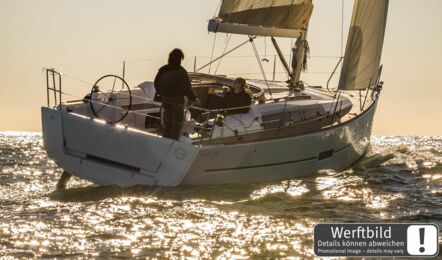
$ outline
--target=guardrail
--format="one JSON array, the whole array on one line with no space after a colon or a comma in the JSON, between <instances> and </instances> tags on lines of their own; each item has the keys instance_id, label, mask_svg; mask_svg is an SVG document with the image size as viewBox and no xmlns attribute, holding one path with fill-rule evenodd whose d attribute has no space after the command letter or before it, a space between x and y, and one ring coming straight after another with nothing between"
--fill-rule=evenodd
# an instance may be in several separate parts
<instances>
[{"instance_id":1,"label":"guardrail","mask_svg":"<svg viewBox=\"0 0 442 260\"><path fill-rule=\"evenodd\" d=\"M61 73L57 72L55 69L51 68L52 69L43 69L46 73L46 80L47 86L46 84L47 92L47 106L50 108L51 104L50 100L51 92L53 93L54 108L59 107L61 106L62 100L62 82L61 77L62 77Z\"/></svg>"},{"instance_id":2,"label":"guardrail","mask_svg":"<svg viewBox=\"0 0 442 260\"><path fill-rule=\"evenodd\" d=\"M207 109L192 105L185 108L186 112L191 109L198 112L202 117L197 124L191 124L198 136L192 139L194 144L199 145L205 142L209 142L213 140L213 134L216 127L226 127L233 131L229 126L223 123L221 118L230 110L235 110L243 108L250 108L251 106L228 109ZM53 106L54 109L61 109L63 102L63 95L71 95L62 92L62 78L64 75L54 69L43 69L46 73L47 105L49 107ZM161 122L162 118L137 111L130 110L117 106L90 99L83 98L77 101L96 103L119 111L128 111L128 114L137 115L145 119L149 118L157 120ZM300 126L318 120L320 121L330 117L332 122L338 112L338 104L340 100L338 96L334 111L330 114L324 115L314 118L305 118L297 122L293 122L290 127ZM280 116L282 117L267 121L265 123L277 123L278 127L274 129L268 129L267 131L276 130L279 136L279 131L287 126L284 125L285 107ZM251 130L246 133L251 134L264 131L262 130ZM268 99L267 102L278 102L280 99ZM184 127L189 122L176 122ZM146 97L136 96L137 97L152 101ZM285 106L290 98L285 98ZM126 128L131 124L123 124ZM250 129L251 126L245 127Z\"/></svg>"}]
</instances>

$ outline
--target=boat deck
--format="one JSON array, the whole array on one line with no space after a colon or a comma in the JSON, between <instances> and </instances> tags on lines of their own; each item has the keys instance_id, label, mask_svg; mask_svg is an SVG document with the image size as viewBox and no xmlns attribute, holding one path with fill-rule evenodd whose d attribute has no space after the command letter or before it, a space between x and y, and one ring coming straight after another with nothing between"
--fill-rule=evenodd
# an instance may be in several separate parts
<instances>
[{"instance_id":1,"label":"boat deck","mask_svg":"<svg viewBox=\"0 0 442 260\"><path fill-rule=\"evenodd\" d=\"M286 88L284 83L273 82L268 84L259 80L251 80L247 82L249 86L248 91L255 103L247 114L234 115L226 117L221 110L210 110L210 96L222 95L226 87L231 85L233 80L227 78L197 74L191 75L194 92L203 103L202 107L192 107L187 109L185 121L183 125L183 135L180 141L198 145L231 144L251 142L295 136L318 131L352 120L368 108L373 101L371 97L364 95L371 95L371 92L360 93L359 91L333 92L320 87L307 87L301 92L293 93ZM69 112L89 118L97 118L96 114L91 113L92 105L99 114L99 120L106 122L117 121L125 109L127 116L116 125L148 133L160 137L162 132L161 121L161 103L153 101L153 82L144 82L129 94L123 91L114 94L116 102L104 104L97 102L68 102L61 106ZM127 103L127 95L131 95L131 103Z\"/></svg>"}]
</instances>

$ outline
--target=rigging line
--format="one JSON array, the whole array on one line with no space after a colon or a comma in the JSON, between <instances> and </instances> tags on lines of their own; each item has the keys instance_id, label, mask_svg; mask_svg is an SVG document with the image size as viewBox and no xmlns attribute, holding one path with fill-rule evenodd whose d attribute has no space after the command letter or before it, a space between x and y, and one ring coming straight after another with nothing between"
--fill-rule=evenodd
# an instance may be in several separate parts
<instances>
[{"instance_id":1,"label":"rigging line","mask_svg":"<svg viewBox=\"0 0 442 260\"><path fill-rule=\"evenodd\" d=\"M85 99L89 102L91 102L95 104L101 105L102 106L101 110L102 109L105 107L110 108L121 111L127 111L130 113L128 114L133 114L141 116L159 120L162 118L153 116L152 115L134 111L132 110L127 110L120 107L97 101L89 99ZM66 93L63 93L64 95L72 97L81 100L85 100L82 98L78 97L78 96ZM185 122L182 124L192 125L192 124Z\"/></svg>"},{"instance_id":2,"label":"rigging line","mask_svg":"<svg viewBox=\"0 0 442 260\"><path fill-rule=\"evenodd\" d=\"M343 48L344 36L344 0L340 0L342 1L342 9L341 26L341 57L343 57L343 50L344 46Z\"/></svg>"},{"instance_id":3,"label":"rigging line","mask_svg":"<svg viewBox=\"0 0 442 260\"><path fill-rule=\"evenodd\" d=\"M155 102L153 99L146 97L136 95L132 94L124 93L125 92L120 92L117 94L125 96L133 97L143 100L145 100L153 103L150 104L154 104ZM200 107L194 106L192 103L191 105L186 108L186 109L191 108L202 111L207 112L205 111L210 111L210 110ZM183 105L179 103L167 102L174 105ZM232 109L224 109L227 110L234 110ZM129 98L124 98L127 99ZM236 109L235 107L234 109Z\"/></svg>"},{"instance_id":4,"label":"rigging line","mask_svg":"<svg viewBox=\"0 0 442 260\"><path fill-rule=\"evenodd\" d=\"M137 95L125 93L124 92L120 92L117 94L124 96L134 97L139 99L148 101L153 103L155 102L154 100L150 98ZM207 111L208 110L204 108L200 108L192 105L190 107L194 108L194 109L203 111ZM180 105L182 104L170 102L168 103L176 105ZM127 99L126 97L125 99Z\"/></svg>"},{"instance_id":5,"label":"rigging line","mask_svg":"<svg viewBox=\"0 0 442 260\"><path fill-rule=\"evenodd\" d=\"M335 59L339 59L342 57L340 56L334 56L318 55L310 55L309 57L311 58L309 59L314 58L322 58Z\"/></svg>"},{"instance_id":6,"label":"rigging line","mask_svg":"<svg viewBox=\"0 0 442 260\"><path fill-rule=\"evenodd\" d=\"M93 103L101 105L104 107L112 108L117 110L124 111L129 111L130 114L134 114L155 119L161 119L160 117L156 117L151 115L131 110L127 110L120 107L97 101L89 99L86 100ZM79 100L83 100L85 99L75 95L64 92L62 92L63 95L78 99ZM220 111L218 110L209 110L193 106L187 107L199 110L198 109L205 112L209 111ZM249 108L252 106L244 106L242 107L237 107L229 109L222 109L225 111L235 110L239 108ZM185 122L180 124L188 125L192 125L191 123ZM175 122L179 123L178 121ZM119 93L122 94L124 93Z\"/></svg>"},{"instance_id":7,"label":"rigging line","mask_svg":"<svg viewBox=\"0 0 442 260\"><path fill-rule=\"evenodd\" d=\"M149 101L153 101L154 100L146 97L126 93L122 92L117 93L120 95L127 96L129 96ZM194 106L195 105L190 105L189 107L194 109L206 112L209 111L218 111L216 110L211 110L200 107ZM249 108L252 106L241 106L243 107L238 107L227 109L222 109L223 111L227 111L239 109L244 108ZM182 104L170 102L168 103L176 105L180 105ZM78 97L65 93L67 95L78 98ZM97 101L92 101L95 102ZM108 106L110 106L109 104Z\"/></svg>"},{"instance_id":8,"label":"rigging line","mask_svg":"<svg viewBox=\"0 0 442 260\"><path fill-rule=\"evenodd\" d=\"M264 38L264 53L265 51L264 55L264 59L267 60L267 41L265 36Z\"/></svg>"},{"instance_id":9,"label":"rigging line","mask_svg":"<svg viewBox=\"0 0 442 260\"><path fill-rule=\"evenodd\" d=\"M290 44L290 50L291 50L290 52L289 61L292 65L293 62L294 48L293 38L292 37ZM290 72L290 73L294 73L292 72L294 71ZM292 70L294 69L292 68L291 68Z\"/></svg>"},{"instance_id":10,"label":"rigging line","mask_svg":"<svg viewBox=\"0 0 442 260\"><path fill-rule=\"evenodd\" d=\"M127 59L124 61L129 62L135 62L133 63L138 62L154 62L162 60L163 59L147 58L145 59Z\"/></svg>"},{"instance_id":11,"label":"rigging line","mask_svg":"<svg viewBox=\"0 0 442 260\"><path fill-rule=\"evenodd\" d=\"M218 5L216 9L215 10L213 17L214 19L216 16L216 15L220 10L222 4L222 0L220 0Z\"/></svg>"},{"instance_id":12,"label":"rigging line","mask_svg":"<svg viewBox=\"0 0 442 260\"><path fill-rule=\"evenodd\" d=\"M334 95L329 94L316 90L312 89L314 88L309 88L309 91L312 92L322 95L332 98L335 98L335 95L333 94ZM305 81L304 83L306 83ZM333 93L335 92L331 92Z\"/></svg>"},{"instance_id":13,"label":"rigging line","mask_svg":"<svg viewBox=\"0 0 442 260\"><path fill-rule=\"evenodd\" d=\"M208 74L210 74L211 70L211 68L213 61L214 52L216 43L217 35L215 32L214 39L212 49L209 68Z\"/></svg>"},{"instance_id":14,"label":"rigging line","mask_svg":"<svg viewBox=\"0 0 442 260\"><path fill-rule=\"evenodd\" d=\"M273 76L272 81L275 82L276 70L276 60L277 58L275 54L274 58L273 69Z\"/></svg>"},{"instance_id":15,"label":"rigging line","mask_svg":"<svg viewBox=\"0 0 442 260\"><path fill-rule=\"evenodd\" d=\"M229 72L225 74L232 75L260 75L263 73L261 72L245 72L237 73L233 72ZM319 72L305 72L305 74L318 75L329 75L333 72L321 72L317 71ZM287 73L286 71L278 71L274 73L278 75L288 74ZM333 74L340 74L340 72L336 72Z\"/></svg>"},{"instance_id":16,"label":"rigging line","mask_svg":"<svg viewBox=\"0 0 442 260\"><path fill-rule=\"evenodd\" d=\"M89 86L93 86L93 84L77 78L70 76L66 74L63 74L61 75L67 78L72 79L72 80L80 82ZM119 92L120 95L132 96L133 97L148 101L152 101L154 100L146 97L131 94L130 95L123 92ZM79 98L76 96L74 96L66 92L63 92L63 94L73 96L71 97Z\"/></svg>"},{"instance_id":17,"label":"rigging line","mask_svg":"<svg viewBox=\"0 0 442 260\"><path fill-rule=\"evenodd\" d=\"M308 57L313 58L317 58L338 59L342 57L340 56L322 55L311 55ZM253 55L233 55L229 56L224 58L247 58L256 57ZM210 58L210 56L195 56L198 58ZM277 53L273 53L271 52L267 54L267 56L274 55L278 55ZM288 57L291 55L289 54L284 54L284 57ZM262 54L260 55L264 55L266 54Z\"/></svg>"},{"instance_id":18,"label":"rigging line","mask_svg":"<svg viewBox=\"0 0 442 260\"><path fill-rule=\"evenodd\" d=\"M76 81L80 82L89 86L92 86L95 85L91 83L80 79L74 77L66 74L65 73L61 73L62 76L70 79Z\"/></svg>"},{"instance_id":19,"label":"rigging line","mask_svg":"<svg viewBox=\"0 0 442 260\"><path fill-rule=\"evenodd\" d=\"M122 78L123 80L122 85L122 89L124 88L124 84L126 73L126 63L127 62L123 61L123 67Z\"/></svg>"},{"instance_id":20,"label":"rigging line","mask_svg":"<svg viewBox=\"0 0 442 260\"><path fill-rule=\"evenodd\" d=\"M273 97L272 92L269 85L265 72L265 71L262 64L260 57L253 39L252 36L249 36L250 40L251 43L257 59L259 65L263 76L267 87L269 92L270 96Z\"/></svg>"},{"instance_id":21,"label":"rigging line","mask_svg":"<svg viewBox=\"0 0 442 260\"><path fill-rule=\"evenodd\" d=\"M249 38L248 40L240 44L229 51L227 52L223 55L219 57L205 65L196 70L196 72L198 72L210 65L214 62L215 62L227 55L238 49L246 44L251 40Z\"/></svg>"},{"instance_id":22,"label":"rigging line","mask_svg":"<svg viewBox=\"0 0 442 260\"><path fill-rule=\"evenodd\" d=\"M226 51L230 41L232 34L230 34L227 41L224 49L223 52L222 56L224 55ZM222 62L222 58L221 58L218 63L217 67L214 73L214 75L216 75L220 66L221 62Z\"/></svg>"}]
</instances>

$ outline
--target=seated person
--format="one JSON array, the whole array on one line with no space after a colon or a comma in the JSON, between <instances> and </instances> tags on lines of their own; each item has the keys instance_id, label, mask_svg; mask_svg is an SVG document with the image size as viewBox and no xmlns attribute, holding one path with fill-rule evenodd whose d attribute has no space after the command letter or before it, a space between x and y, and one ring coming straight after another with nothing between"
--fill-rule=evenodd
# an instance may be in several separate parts
<instances>
[{"instance_id":1,"label":"seated person","mask_svg":"<svg viewBox=\"0 0 442 260\"><path fill-rule=\"evenodd\" d=\"M246 113L250 110L250 106L252 102L251 97L245 90L246 83L245 79L241 78L236 78L234 82L230 91L226 93L222 100L222 109L227 109L226 114L227 115ZM233 108L239 108L237 109L231 109Z\"/></svg>"}]
</instances>

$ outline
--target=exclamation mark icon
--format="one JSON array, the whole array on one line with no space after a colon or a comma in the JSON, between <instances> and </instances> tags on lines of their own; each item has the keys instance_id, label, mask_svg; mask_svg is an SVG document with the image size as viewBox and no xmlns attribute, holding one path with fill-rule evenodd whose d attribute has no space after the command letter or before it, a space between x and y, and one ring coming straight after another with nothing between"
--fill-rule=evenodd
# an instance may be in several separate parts
<instances>
[{"instance_id":1,"label":"exclamation mark icon","mask_svg":"<svg viewBox=\"0 0 442 260\"><path fill-rule=\"evenodd\" d=\"M423 247L424 243L425 233L425 228L420 228L419 231L420 239L420 243L421 247L419 249L420 252L423 253L425 252L425 248Z\"/></svg>"},{"instance_id":2,"label":"exclamation mark icon","mask_svg":"<svg viewBox=\"0 0 442 260\"><path fill-rule=\"evenodd\" d=\"M417 225L410 224L407 229L407 251L410 256L437 256L439 249L438 237L439 233L438 226L435 224L415 224Z\"/></svg>"}]
</instances>

